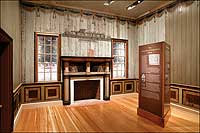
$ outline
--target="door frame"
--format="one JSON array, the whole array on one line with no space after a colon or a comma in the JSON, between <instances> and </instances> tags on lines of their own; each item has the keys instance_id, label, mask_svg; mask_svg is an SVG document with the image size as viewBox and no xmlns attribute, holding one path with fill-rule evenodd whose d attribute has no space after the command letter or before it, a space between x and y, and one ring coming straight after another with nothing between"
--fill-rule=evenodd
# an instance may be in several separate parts
<instances>
[{"instance_id":1,"label":"door frame","mask_svg":"<svg viewBox=\"0 0 200 133\"><path fill-rule=\"evenodd\" d=\"M13 102L13 40L4 30L0 28L0 60L1 64L0 71L0 103L2 106L2 108L0 110L0 132L12 132L13 130L14 119ZM3 71L3 75L2 73ZM1 76L2 75L4 76Z\"/></svg>"}]
</instances>

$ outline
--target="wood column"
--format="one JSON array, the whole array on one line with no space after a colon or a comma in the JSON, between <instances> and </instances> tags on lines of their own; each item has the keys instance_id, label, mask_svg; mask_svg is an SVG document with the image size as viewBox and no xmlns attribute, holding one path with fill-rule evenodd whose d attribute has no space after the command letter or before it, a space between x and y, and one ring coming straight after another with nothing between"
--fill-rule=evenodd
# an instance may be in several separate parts
<instances>
[{"instance_id":1,"label":"wood column","mask_svg":"<svg viewBox=\"0 0 200 133\"><path fill-rule=\"evenodd\" d=\"M69 81L69 77L65 77L67 78L64 78L64 99L63 104L65 105L69 105L70 103L69 93L70 93Z\"/></svg>"},{"instance_id":2,"label":"wood column","mask_svg":"<svg viewBox=\"0 0 200 133\"><path fill-rule=\"evenodd\" d=\"M107 75L106 74L105 79L104 82L105 80L104 85L104 100L110 100L110 75Z\"/></svg>"},{"instance_id":3,"label":"wood column","mask_svg":"<svg viewBox=\"0 0 200 133\"><path fill-rule=\"evenodd\" d=\"M90 70L90 62L86 62L86 72L88 72L89 74Z\"/></svg>"}]
</instances>

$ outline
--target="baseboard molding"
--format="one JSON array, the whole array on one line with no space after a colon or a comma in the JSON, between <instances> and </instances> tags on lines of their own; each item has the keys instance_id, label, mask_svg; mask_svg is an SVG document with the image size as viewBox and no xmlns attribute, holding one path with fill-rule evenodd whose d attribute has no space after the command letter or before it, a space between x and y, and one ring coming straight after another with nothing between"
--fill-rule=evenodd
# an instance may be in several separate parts
<instances>
[{"instance_id":1,"label":"baseboard molding","mask_svg":"<svg viewBox=\"0 0 200 133\"><path fill-rule=\"evenodd\" d=\"M184 109L184 110L189 111L200 114L200 110L199 110L195 108L188 107L183 105L173 103L169 103L173 106L175 106L179 108Z\"/></svg>"},{"instance_id":2,"label":"baseboard molding","mask_svg":"<svg viewBox=\"0 0 200 133\"><path fill-rule=\"evenodd\" d=\"M22 105L21 105L18 110L16 115L14 119L14 123L13 128L14 129L19 117L21 113L22 107Z\"/></svg>"},{"instance_id":3,"label":"baseboard molding","mask_svg":"<svg viewBox=\"0 0 200 133\"><path fill-rule=\"evenodd\" d=\"M62 100L58 100L56 101L51 101L43 102L29 103L22 104L23 109L34 108L38 107L53 106L62 106L63 105L63 101Z\"/></svg>"}]
</instances>

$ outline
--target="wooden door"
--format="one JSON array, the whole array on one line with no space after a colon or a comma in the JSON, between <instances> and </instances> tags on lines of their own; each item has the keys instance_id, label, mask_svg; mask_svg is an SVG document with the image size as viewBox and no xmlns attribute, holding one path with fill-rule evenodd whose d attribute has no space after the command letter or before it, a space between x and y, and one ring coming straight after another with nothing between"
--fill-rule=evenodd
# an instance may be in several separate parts
<instances>
[{"instance_id":1,"label":"wooden door","mask_svg":"<svg viewBox=\"0 0 200 133\"><path fill-rule=\"evenodd\" d=\"M0 27L0 132L12 132L13 128L14 115L12 107L13 103L12 99L13 97L13 75L12 77L13 72L12 61L13 63L12 56L13 51L12 44L12 38L10 38Z\"/></svg>"}]
</instances>

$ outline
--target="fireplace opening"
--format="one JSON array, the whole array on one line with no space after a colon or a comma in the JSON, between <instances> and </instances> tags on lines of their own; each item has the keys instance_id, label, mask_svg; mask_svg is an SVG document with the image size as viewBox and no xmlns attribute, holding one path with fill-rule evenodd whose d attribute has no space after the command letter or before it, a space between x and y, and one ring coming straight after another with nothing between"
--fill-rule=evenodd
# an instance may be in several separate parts
<instances>
[{"instance_id":1,"label":"fireplace opening","mask_svg":"<svg viewBox=\"0 0 200 133\"><path fill-rule=\"evenodd\" d=\"M74 100L79 100L92 99L96 99L100 100L100 80L87 80L83 81L74 81Z\"/></svg>"}]
</instances>

